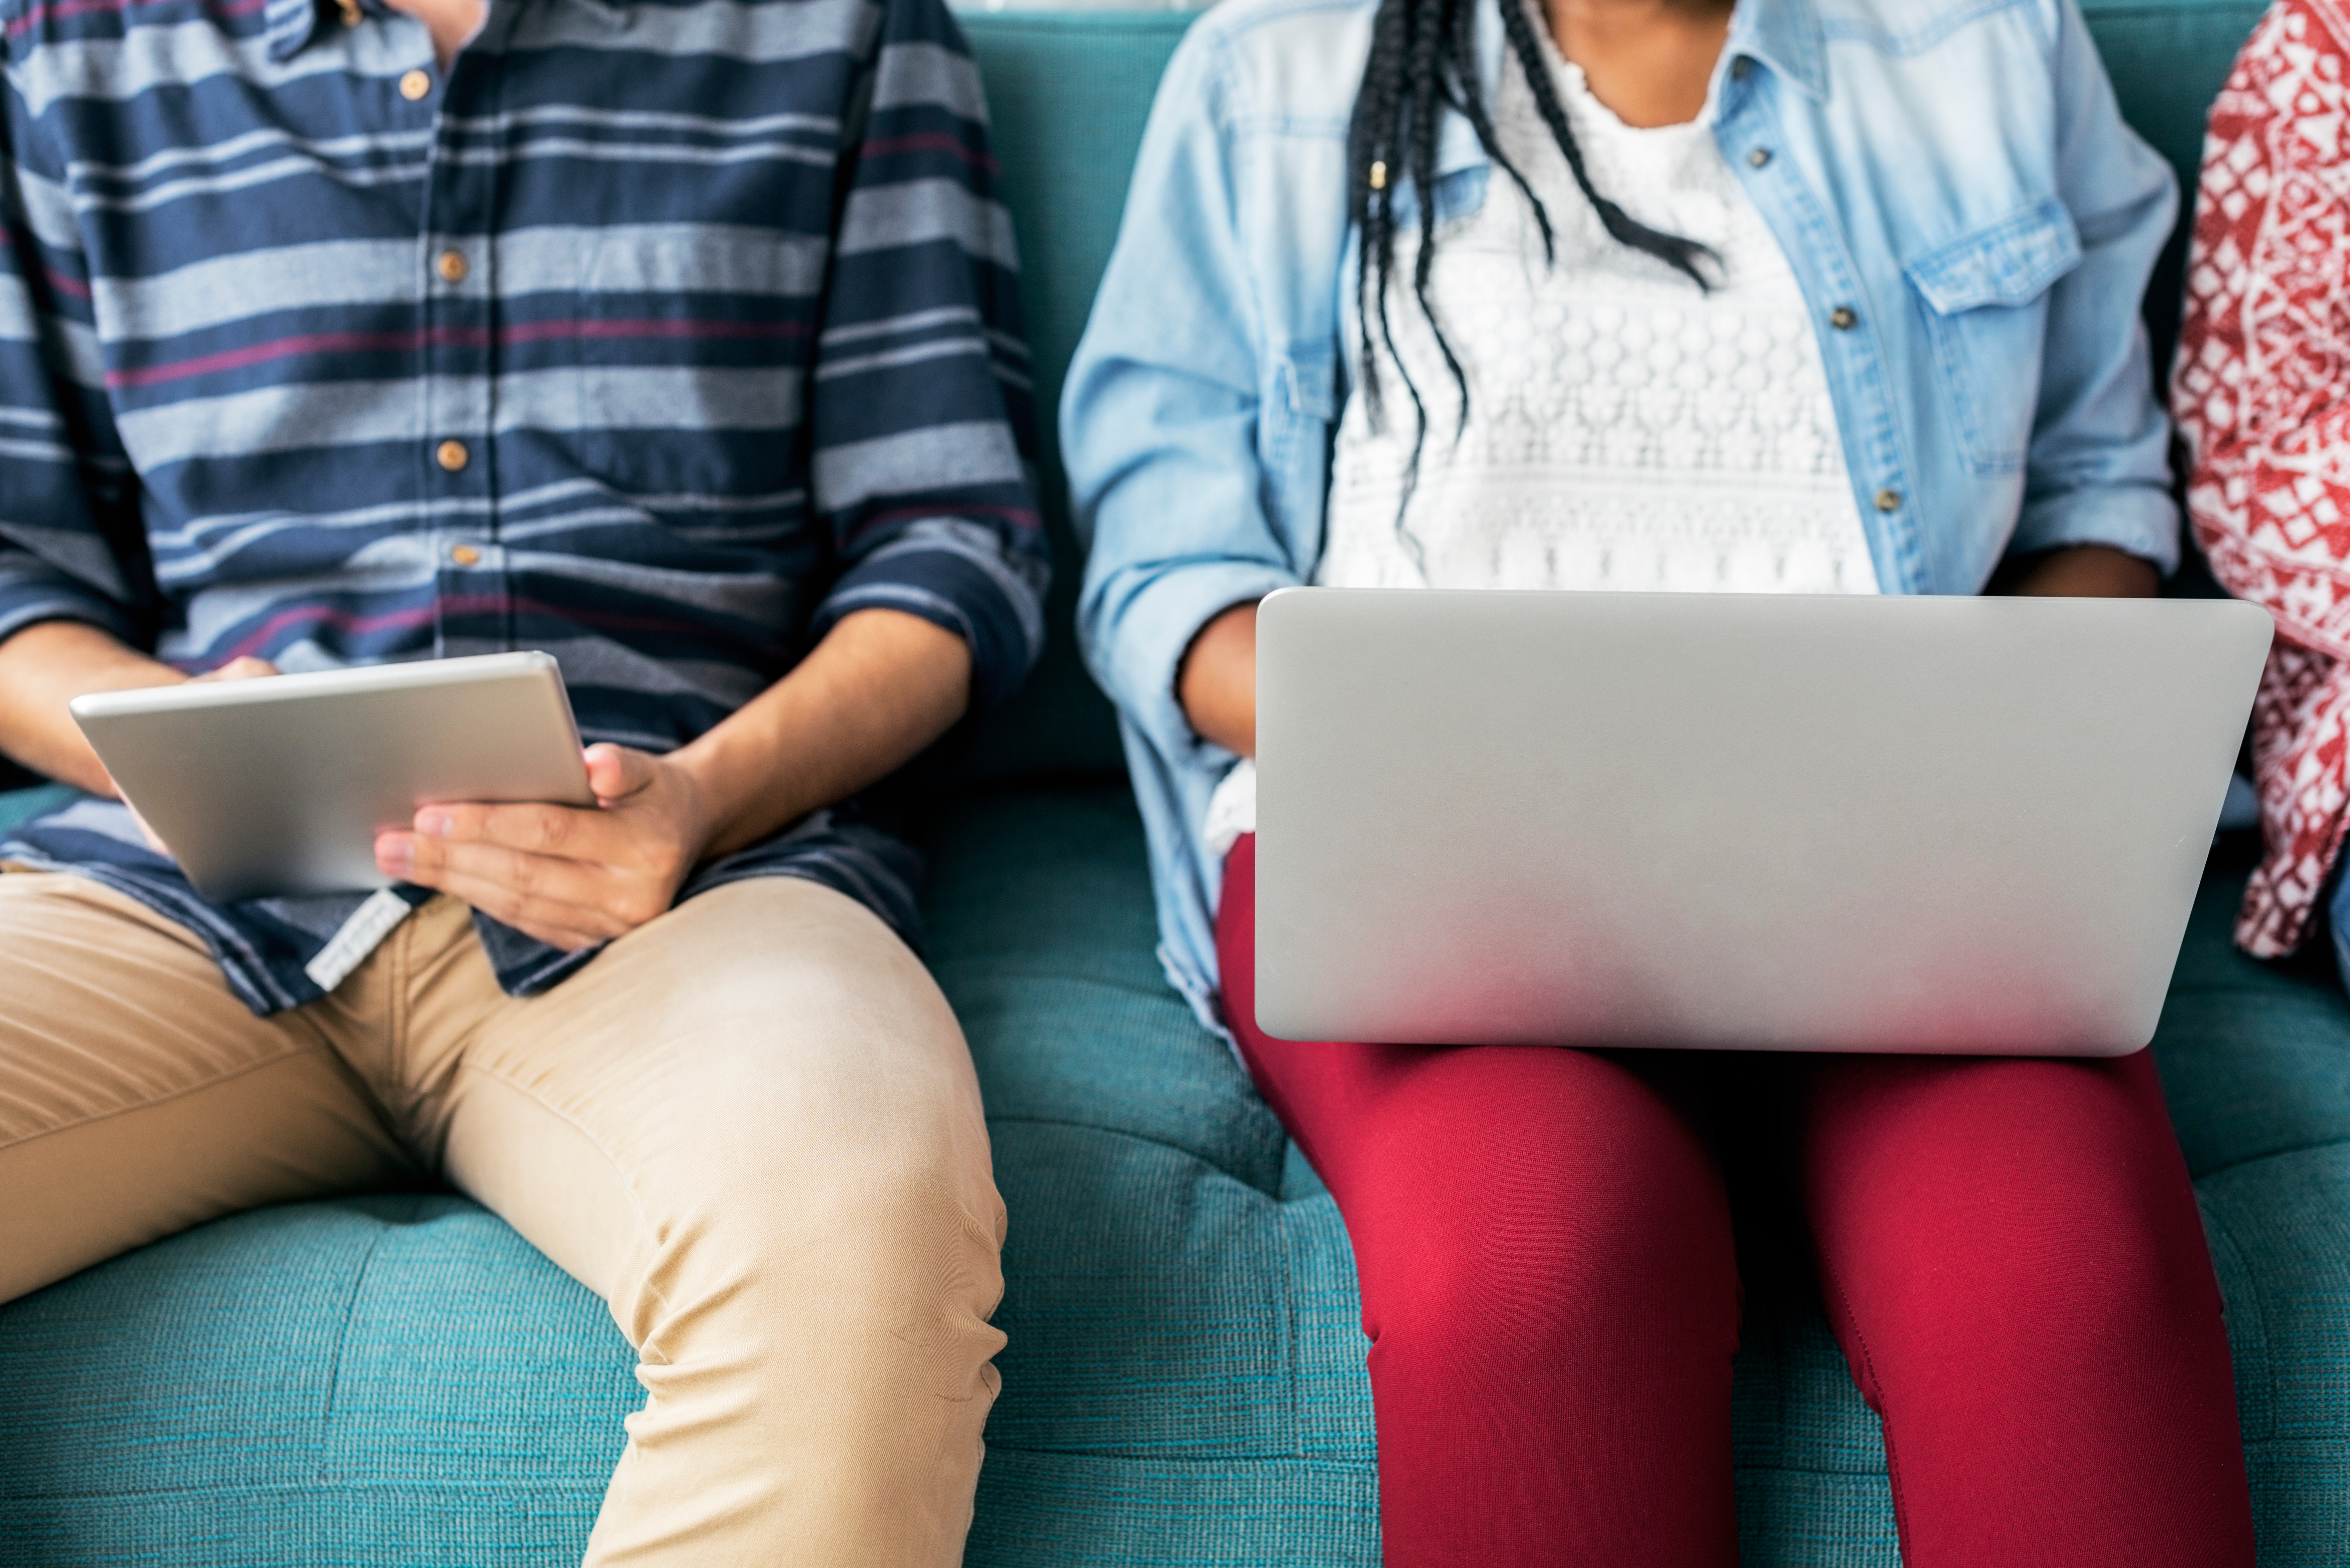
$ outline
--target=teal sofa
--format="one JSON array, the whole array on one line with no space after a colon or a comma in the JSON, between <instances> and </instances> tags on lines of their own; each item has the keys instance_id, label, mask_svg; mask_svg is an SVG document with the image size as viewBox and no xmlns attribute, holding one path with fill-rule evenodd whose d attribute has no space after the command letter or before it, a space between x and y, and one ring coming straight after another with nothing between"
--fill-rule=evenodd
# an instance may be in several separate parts
<instances>
[{"instance_id":1,"label":"teal sofa","mask_svg":"<svg viewBox=\"0 0 2350 1568\"><path fill-rule=\"evenodd\" d=\"M1046 487L1062 552L1052 655L1027 693L993 729L930 830L929 955L968 1029L990 1107L999 1180L1011 1210L1003 1397L993 1414L968 1561L982 1565L1370 1564L1378 1560L1374 1436L1350 1253L1336 1208L1221 1044L1197 1026L1159 975L1141 843L1107 712L1068 647L1073 563L1055 476ZM442 1191L358 1195L234 1217L160 1243L0 1310L0 1563L471 1567L575 1563L639 1391L629 1350L598 1303L479 1208ZM2350 1010L2323 964L2262 968L2232 952L2226 933L2249 851L2215 851L2156 1047L2224 1286L2264 1563L2350 1563ZM1024 256L1042 406L1051 407L1116 224L1134 143L1181 16L1003 14L967 18L987 78ZM1813 1303L1758 1279L1736 1373L1735 1443L1745 1561L1852 1568L1898 1562L1880 1438ZM2208 104L2259 7L2231 1L2089 0L2090 17L2132 119L2188 174ZM2176 261L2150 312L2167 352Z\"/></svg>"}]
</instances>

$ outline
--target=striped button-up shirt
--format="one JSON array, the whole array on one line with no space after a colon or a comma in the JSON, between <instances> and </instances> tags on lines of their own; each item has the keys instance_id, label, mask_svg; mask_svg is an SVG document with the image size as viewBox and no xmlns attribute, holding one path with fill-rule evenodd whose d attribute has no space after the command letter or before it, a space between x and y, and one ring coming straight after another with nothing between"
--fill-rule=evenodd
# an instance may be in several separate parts
<instances>
[{"instance_id":1,"label":"striped button-up shirt","mask_svg":"<svg viewBox=\"0 0 2350 1568\"><path fill-rule=\"evenodd\" d=\"M912 612L967 639L981 709L1016 686L1039 649L1045 554L1027 481L1031 420L1009 219L998 200L978 76L941 0L494 0L480 35L442 71L423 25L373 0L5 0L5 213L10 244L0 275L0 639L44 619L94 623L192 673L255 654L290 670L541 648L560 660L585 736L665 753L707 730L785 673L844 614L876 606ZM140 841L120 806L87 799L16 834L0 860L94 876L201 931L257 1012L299 1005L328 990L385 920L386 900L284 900L213 908ZM853 802L698 871L686 894L753 874L806 875L858 897L910 935L914 857ZM527 995L580 963L484 919L480 930L509 991Z\"/></svg>"}]
</instances>

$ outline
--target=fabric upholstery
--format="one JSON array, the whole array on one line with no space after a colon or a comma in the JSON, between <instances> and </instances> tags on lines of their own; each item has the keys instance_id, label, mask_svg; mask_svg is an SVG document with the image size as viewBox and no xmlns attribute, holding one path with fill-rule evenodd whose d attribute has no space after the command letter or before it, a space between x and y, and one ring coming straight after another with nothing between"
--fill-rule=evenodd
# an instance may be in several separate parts
<instances>
[{"instance_id":1,"label":"fabric upholstery","mask_svg":"<svg viewBox=\"0 0 2350 1568\"><path fill-rule=\"evenodd\" d=\"M956 805L933 836L931 957L972 1038L992 1116L1000 1185L1013 1214L1001 1324L1010 1337L969 1561L983 1564L1376 1563L1374 1450L1349 1251L1334 1206L1220 1043L1198 1028L1156 971L1139 824L1120 785L983 791ZM462 1199L435 1194L357 1198L245 1215L162 1243L0 1312L0 1428L17 1435L0 1488L0 1562L172 1563L560 1563L584 1542L623 1417L639 1401L626 1348L598 1303L494 1220ZM2285 973L2236 956L2224 941L2236 877L2223 870L2199 901L2158 1048L2226 1290L2266 1563L2318 1565L2350 1552L2350 1018L2319 971ZM1814 1303L1759 1291L1746 1319L1733 1393L1742 1544L1749 1563L1889 1565L1897 1562L1881 1439Z\"/></svg>"},{"instance_id":2,"label":"fabric upholstery","mask_svg":"<svg viewBox=\"0 0 2350 1568\"><path fill-rule=\"evenodd\" d=\"M52 786L0 794L0 832L51 808L67 797L67 792Z\"/></svg>"},{"instance_id":3,"label":"fabric upholstery","mask_svg":"<svg viewBox=\"0 0 2350 1568\"><path fill-rule=\"evenodd\" d=\"M979 1568L1376 1563L1374 1449L1350 1251L1333 1204L1221 1044L1198 1027L1159 971L1140 840L1106 704L1076 665L1066 620L1075 562L1050 445L1044 494L1061 567L1045 666L966 766L971 786L932 834L930 955L971 1036L991 1114L1000 1185L1012 1214L1001 1322L1010 1337L968 1560ZM0 1563L35 1568L161 1562L192 1567L552 1565L576 1561L639 1391L627 1347L599 1303L479 1208L442 1193L363 1196L242 1216L170 1240L0 1311ZM2322 968L2260 966L2226 945L2241 864L2218 867L2197 906L2157 1050L2226 1293L2264 1564L2291 1568L2350 1562L2350 1009ZM1118 220L1130 153L1181 16L1005 14L965 19L988 84L1022 250L1042 406L1051 406ZM1898 1562L1881 1438L1817 1309L1797 1293L1754 1282L1732 1391L1742 1556L1752 1565L1889 1568ZM2203 110L2258 6L2209 0L2092 0L2086 7L2128 115L2178 167L2194 161Z\"/></svg>"},{"instance_id":4,"label":"fabric upholstery","mask_svg":"<svg viewBox=\"0 0 2350 1568\"><path fill-rule=\"evenodd\" d=\"M1182 12L1023 13L1015 11L963 17L986 83L994 136L1021 251L1023 303L1034 358L1043 479L1036 487L1054 555L1054 580L1046 603L1046 649L1026 686L995 718L964 767L972 778L1120 769L1123 765L1112 710L1081 666L1073 638L1075 602L1083 556L1071 535L1055 411L1067 365L1082 331L1123 210L1128 176L1159 76L1191 18Z\"/></svg>"}]
</instances>

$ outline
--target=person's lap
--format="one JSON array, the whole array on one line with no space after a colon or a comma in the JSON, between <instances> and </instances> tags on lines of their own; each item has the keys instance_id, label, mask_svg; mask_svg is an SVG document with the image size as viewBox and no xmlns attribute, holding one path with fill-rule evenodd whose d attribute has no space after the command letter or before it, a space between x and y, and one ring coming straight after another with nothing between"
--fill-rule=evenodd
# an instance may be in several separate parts
<instances>
[{"instance_id":1,"label":"person's lap","mask_svg":"<svg viewBox=\"0 0 2350 1568\"><path fill-rule=\"evenodd\" d=\"M300 1012L258 1020L229 991L207 950L192 933L95 882L66 876L0 875L0 1187L12 1196L0 1218L0 1302L15 1298L118 1253L228 1212L386 1180L410 1168L410 1160L318 1023Z\"/></svg>"},{"instance_id":2,"label":"person's lap","mask_svg":"<svg viewBox=\"0 0 2350 1568\"><path fill-rule=\"evenodd\" d=\"M221 1212L368 1184L422 1163L480 1199L609 1303L649 1387L589 1552L596 1563L657 1557L690 1539L693 1562L955 1561L968 1520L1001 1334L986 1322L999 1297L1002 1226L975 1079L958 1025L919 961L862 906L813 883L776 877L718 888L622 940L546 997L519 1002L499 992L462 906L442 898L420 910L328 1002L265 1021L245 1012L193 938L117 895L75 877L0 877L0 1180L47 1199L0 1220L0 1300Z\"/></svg>"},{"instance_id":3,"label":"person's lap","mask_svg":"<svg viewBox=\"0 0 2350 1568\"><path fill-rule=\"evenodd\" d=\"M1357 1251L1381 1437L1382 1510L1391 1563L1480 1562L1503 1546L1516 1562L1732 1561L1728 1368L1741 1310L1729 1213L1789 1211L1777 1244L1804 1241L1857 1383L1884 1417L1906 1550L1918 1562L2250 1563L2251 1545L2227 1348L2192 1194L2147 1054L2114 1061L1737 1055L1292 1044L1262 1035L1252 1013L1253 843L1244 839L1229 864L1219 939L1228 1016L1257 1083L1333 1189ZM1387 1325L1424 1315L1436 1320L1392 1355Z\"/></svg>"}]
</instances>

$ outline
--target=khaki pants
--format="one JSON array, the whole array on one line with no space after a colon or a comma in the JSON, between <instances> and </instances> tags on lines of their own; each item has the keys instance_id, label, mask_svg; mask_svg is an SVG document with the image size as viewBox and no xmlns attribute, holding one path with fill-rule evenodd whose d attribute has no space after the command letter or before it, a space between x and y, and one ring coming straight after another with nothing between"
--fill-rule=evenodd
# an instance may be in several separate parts
<instances>
[{"instance_id":1,"label":"khaki pants","mask_svg":"<svg viewBox=\"0 0 2350 1568\"><path fill-rule=\"evenodd\" d=\"M441 898L415 914L328 1000L264 1021L236 1001L192 933L81 877L0 875L0 1302L137 1246L231 1211L359 1187L424 1165L494 1210L602 1298L639 1356L646 1389L588 1551L590 1564L954 1564L961 1558L993 1395L1003 1226L974 1074L958 1025L929 974L881 921L851 899L805 880L772 877L713 890L624 939L544 998L517 1002L499 991L463 906Z\"/></svg>"}]
</instances>

